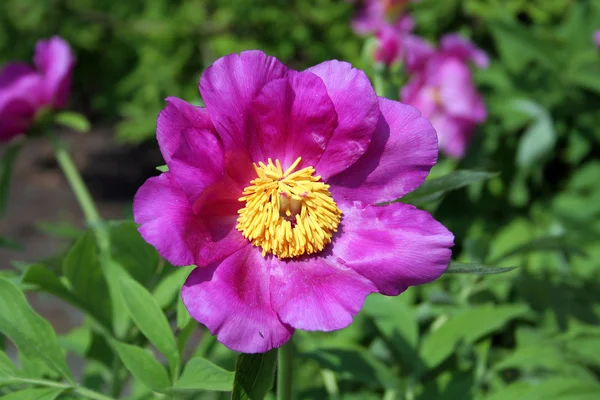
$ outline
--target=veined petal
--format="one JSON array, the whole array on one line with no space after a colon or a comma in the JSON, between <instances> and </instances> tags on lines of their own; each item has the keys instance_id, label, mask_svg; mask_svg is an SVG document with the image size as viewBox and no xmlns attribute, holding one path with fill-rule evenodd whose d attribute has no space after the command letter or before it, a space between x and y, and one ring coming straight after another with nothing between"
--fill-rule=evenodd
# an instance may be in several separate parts
<instances>
[{"instance_id":1,"label":"veined petal","mask_svg":"<svg viewBox=\"0 0 600 400\"><path fill-rule=\"evenodd\" d=\"M156 177L149 178L135 195L133 206L134 221L140 225L139 231L143 238L157 249L160 255L176 266L181 266L195 264L199 266L203 266L222 259L248 243L235 228L237 216L220 211L216 202L211 214L195 214L185 194L169 171Z\"/></svg>"},{"instance_id":2,"label":"veined petal","mask_svg":"<svg viewBox=\"0 0 600 400\"><path fill-rule=\"evenodd\" d=\"M366 150L374 134L379 116L379 108L376 94L369 80L363 71L354 68L348 63L334 60L324 62L307 70L320 77L324 82L337 114L338 124L330 138L326 148L319 162L314 166L318 174L325 180L347 168L359 159Z\"/></svg>"},{"instance_id":3,"label":"veined petal","mask_svg":"<svg viewBox=\"0 0 600 400\"><path fill-rule=\"evenodd\" d=\"M269 262L263 258L259 249L248 244L224 260L205 268L197 268L191 273L182 289L182 299L187 309L194 319L205 325L218 340L232 350L247 353L261 353L280 346L289 341L294 329L281 321L271 306L269 275Z\"/></svg>"},{"instance_id":4,"label":"veined petal","mask_svg":"<svg viewBox=\"0 0 600 400\"><path fill-rule=\"evenodd\" d=\"M297 329L330 331L344 328L352 322L352 317L356 315L362 307L366 296L377 289L373 283L346 266L334 257L321 253L316 256L287 261L273 260L271 272L271 301L274 309L279 315L282 320Z\"/></svg>"},{"instance_id":5,"label":"veined petal","mask_svg":"<svg viewBox=\"0 0 600 400\"><path fill-rule=\"evenodd\" d=\"M374 203L393 200L401 197L415 189L422 184L437 159L438 152L436 132L429 121L422 117L418 110L411 106L379 97L381 114L376 132L366 153L355 163L346 170L330 179L331 191L336 202L352 202L358 200L367 203Z\"/></svg>"},{"instance_id":6,"label":"veined petal","mask_svg":"<svg viewBox=\"0 0 600 400\"><path fill-rule=\"evenodd\" d=\"M290 71L288 77L271 81L263 88L254 101L253 106L253 113L257 128L255 140L259 143L261 151L254 151L253 160L264 161L268 158L277 158L282 162L284 169L288 167L300 156L303 160L302 165L315 165L321 157L328 141L336 125L337 117L334 106L328 95L326 87L320 78L309 72L300 72Z\"/></svg>"},{"instance_id":7,"label":"veined petal","mask_svg":"<svg viewBox=\"0 0 600 400\"><path fill-rule=\"evenodd\" d=\"M240 54L233 54L220 58L204 71L200 80L200 91L211 119L217 130L223 142L226 152L240 150L246 151L257 145L250 140L254 133L255 128L252 123L250 114L253 100L259 92L268 82L286 76L288 68L278 60L260 51L245 51Z\"/></svg>"},{"instance_id":8,"label":"veined petal","mask_svg":"<svg viewBox=\"0 0 600 400\"><path fill-rule=\"evenodd\" d=\"M428 213L417 209L414 206L396 202L386 206L366 206L358 202L354 204L343 204L344 219L342 221L342 229L332 247L333 255L343 260L347 266L375 284L379 292L386 295L398 295L410 286L425 284L439 278L446 269L450 261L454 236Z\"/></svg>"}]
</instances>

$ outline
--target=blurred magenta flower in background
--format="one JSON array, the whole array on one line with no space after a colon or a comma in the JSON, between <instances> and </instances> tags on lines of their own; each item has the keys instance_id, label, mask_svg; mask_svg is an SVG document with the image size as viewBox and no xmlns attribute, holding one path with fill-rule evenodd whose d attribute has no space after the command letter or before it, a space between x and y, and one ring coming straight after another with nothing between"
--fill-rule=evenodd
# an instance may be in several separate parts
<instances>
[{"instance_id":1,"label":"blurred magenta flower in background","mask_svg":"<svg viewBox=\"0 0 600 400\"><path fill-rule=\"evenodd\" d=\"M36 46L34 58L35 68L27 63L13 62L6 64L0 72L0 141L7 141L15 136L26 132L33 122L38 112L43 108L59 109L65 106L70 90L72 74L75 58L68 44L58 36L45 40L40 40Z\"/></svg>"},{"instance_id":2,"label":"blurred magenta flower in background","mask_svg":"<svg viewBox=\"0 0 600 400\"><path fill-rule=\"evenodd\" d=\"M402 15L395 24L385 23L382 26L376 33L377 43L374 55L376 61L389 65L402 59L404 52L405 45L404 43L406 38L414 27L414 20L409 15Z\"/></svg>"},{"instance_id":3,"label":"blurred magenta flower in background","mask_svg":"<svg viewBox=\"0 0 600 400\"><path fill-rule=\"evenodd\" d=\"M396 21L402 16L405 6L412 0L364 0L359 2L359 7L358 12L353 20L352 25L355 32L359 34L365 34L376 33L387 24L395 25Z\"/></svg>"},{"instance_id":4,"label":"blurred magenta flower in background","mask_svg":"<svg viewBox=\"0 0 600 400\"><path fill-rule=\"evenodd\" d=\"M373 292L394 296L412 286L426 283L438 278L449 264L454 236L428 213L398 201L381 207L373 204L398 199L422 184L438 154L435 130L413 107L378 97L366 75L345 62L328 61L301 72L291 70L276 59L256 50L221 57L201 75L200 91L207 108L197 107L177 98L169 98L157 121L157 138L169 171L147 180L134 197L134 217L142 236L174 265L197 265L182 289L183 302L193 317L205 325L228 348L247 353L264 352L287 342L295 329L330 331L347 327L361 308L366 296Z\"/></svg>"},{"instance_id":5,"label":"blurred magenta flower in background","mask_svg":"<svg viewBox=\"0 0 600 400\"><path fill-rule=\"evenodd\" d=\"M401 90L401 101L416 107L431 121L438 134L439 146L448 156L455 158L463 158L476 126L486 119L487 111L483 100L474 84L468 61L472 61L480 68L488 67L488 56L470 42L455 34L450 34L442 37L439 50L435 51L432 46L421 39L412 36L406 47L407 69L412 75L409 81Z\"/></svg>"},{"instance_id":6,"label":"blurred magenta flower in background","mask_svg":"<svg viewBox=\"0 0 600 400\"><path fill-rule=\"evenodd\" d=\"M593 36L594 37L594 41L597 47L600 48L600 30L596 30Z\"/></svg>"}]
</instances>

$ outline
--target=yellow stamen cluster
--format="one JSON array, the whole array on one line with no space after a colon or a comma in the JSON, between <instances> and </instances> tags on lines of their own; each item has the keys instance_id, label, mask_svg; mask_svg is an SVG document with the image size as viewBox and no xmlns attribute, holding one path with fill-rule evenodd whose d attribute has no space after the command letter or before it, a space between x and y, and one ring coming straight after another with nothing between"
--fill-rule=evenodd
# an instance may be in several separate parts
<instances>
[{"instance_id":1,"label":"yellow stamen cluster","mask_svg":"<svg viewBox=\"0 0 600 400\"><path fill-rule=\"evenodd\" d=\"M275 160L275 165L270 158L267 163L253 164L258 178L251 181L251 185L245 188L239 201L245 202L245 206L238 211L239 215L237 229L256 246L262 247L263 256L270 253L280 258L290 258L321 251L329 243L340 222L342 212L338 208L329 191L329 186L320 181L320 176L313 176L315 169L309 166L294 172L302 159L298 158L291 166L284 171L279 160Z\"/></svg>"}]
</instances>

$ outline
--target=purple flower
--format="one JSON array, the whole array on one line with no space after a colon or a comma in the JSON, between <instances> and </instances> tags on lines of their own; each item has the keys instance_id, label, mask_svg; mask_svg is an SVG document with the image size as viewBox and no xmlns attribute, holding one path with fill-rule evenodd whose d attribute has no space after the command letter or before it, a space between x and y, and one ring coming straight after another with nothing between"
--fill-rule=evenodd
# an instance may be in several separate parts
<instances>
[{"instance_id":1,"label":"purple flower","mask_svg":"<svg viewBox=\"0 0 600 400\"><path fill-rule=\"evenodd\" d=\"M357 14L352 23L354 31L359 34L365 34L376 33L387 24L395 24L402 14L405 7L411 0L363 0L360 4Z\"/></svg>"},{"instance_id":2,"label":"purple flower","mask_svg":"<svg viewBox=\"0 0 600 400\"><path fill-rule=\"evenodd\" d=\"M134 216L142 236L174 265L197 265L182 288L182 298L191 315L206 326L229 349L249 353L264 352L287 342L295 329L332 331L346 327L360 310L367 294L375 292L396 296L411 286L430 282L444 273L451 255L453 235L427 212L399 202L380 207L373 204L399 198L420 185L437 159L437 139L431 124L413 107L377 97L366 75L345 62L328 61L301 72L290 70L278 60L259 51L248 51L220 58L201 75L200 91L207 108L199 108L172 96L157 119L157 138L169 171L147 180L134 197Z\"/></svg>"},{"instance_id":3,"label":"purple flower","mask_svg":"<svg viewBox=\"0 0 600 400\"><path fill-rule=\"evenodd\" d=\"M401 92L401 100L419 109L432 123L438 134L439 146L450 157L459 158L463 157L476 127L486 119L487 113L485 105L474 84L471 71L467 63L472 60L478 67L486 67L488 63L487 55L472 44L456 35L452 34L442 38L440 48L437 52L421 39L412 37L413 43L407 46L407 69L414 74Z\"/></svg>"},{"instance_id":4,"label":"purple flower","mask_svg":"<svg viewBox=\"0 0 600 400\"><path fill-rule=\"evenodd\" d=\"M15 136L26 132L32 123L38 111L43 108L59 109L65 106L70 89L72 71L75 60L68 44L62 39L56 36L46 40L40 40L36 46L34 61L36 68L25 63L13 62L6 65L0 72L0 141L7 141Z\"/></svg>"},{"instance_id":5,"label":"purple flower","mask_svg":"<svg viewBox=\"0 0 600 400\"><path fill-rule=\"evenodd\" d=\"M596 30L593 36L593 38L595 43L598 48L600 48L600 30Z\"/></svg>"},{"instance_id":6,"label":"purple flower","mask_svg":"<svg viewBox=\"0 0 600 400\"><path fill-rule=\"evenodd\" d=\"M395 62L400 61L403 55L405 46L404 42L409 33L414 27L414 20L409 15L404 15L399 19L395 25L386 23L376 32L377 44L374 56L377 61L382 62L387 65L390 65Z\"/></svg>"}]
</instances>

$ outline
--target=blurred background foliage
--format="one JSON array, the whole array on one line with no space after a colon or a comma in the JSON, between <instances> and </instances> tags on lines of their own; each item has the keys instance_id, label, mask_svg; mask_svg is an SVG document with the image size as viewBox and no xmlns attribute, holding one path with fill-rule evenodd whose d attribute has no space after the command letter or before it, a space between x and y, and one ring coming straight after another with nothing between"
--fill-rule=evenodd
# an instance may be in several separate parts
<instances>
[{"instance_id":1,"label":"blurred background foliage","mask_svg":"<svg viewBox=\"0 0 600 400\"><path fill-rule=\"evenodd\" d=\"M488 107L488 120L480 126L466 158L460 162L442 158L431 174L432 179L462 169L499 172L491 178L414 203L434 213L456 236L454 259L466 263L519 267L509 273L484 276L448 274L433 284L411 289L395 299L372 295L352 326L336 333L297 332L296 345L302 358L296 376L301 399L473 399L500 400L525 399L588 400L600 398L600 54L592 40L593 31L600 28L600 2L580 0L422 0L408 6L417 23L416 33L435 43L444 33L456 31L470 38L491 56L491 66L474 74ZM91 117L96 124L114 125L116 141L139 143L154 140L155 119L167 96L177 96L201 105L197 84L201 71L219 56L252 48L260 49L299 69L333 58L349 61L373 75L377 72L364 38L356 37L350 26L355 4L338 0L157 0L116 2L111 0L4 0L0 6L0 60L29 59L36 39L58 33L72 43L78 58L71 105ZM188 318L176 296L185 275L158 259L152 248L141 243L134 227L126 224L110 232L124 242L133 241L143 256L130 258L124 249L121 264L153 297L180 334L204 330ZM108 380L113 363L101 354L107 343L89 323L80 330L59 338L67 350L91 359L83 373L90 384L102 389ZM19 275L6 274L25 289L59 293L42 276L47 273L69 280L68 257L60 255L40 265L22 266ZM205 336L201 346L191 351L231 371L235 355ZM138 379L131 392L131 399L152 398L152 379L131 370ZM73 281L59 296L94 316L95 311L78 296ZM148 332L129 329L128 342L146 347ZM390 81L394 95L407 78L394 69ZM112 304L113 314L125 306ZM111 315L98 314L97 318L111 320ZM181 398L197 398L188 391Z\"/></svg>"}]
</instances>

